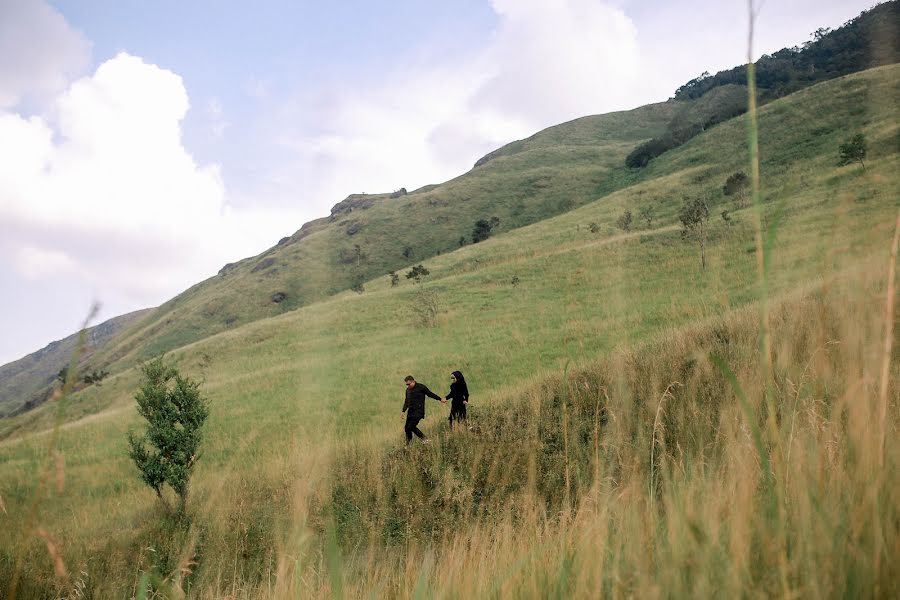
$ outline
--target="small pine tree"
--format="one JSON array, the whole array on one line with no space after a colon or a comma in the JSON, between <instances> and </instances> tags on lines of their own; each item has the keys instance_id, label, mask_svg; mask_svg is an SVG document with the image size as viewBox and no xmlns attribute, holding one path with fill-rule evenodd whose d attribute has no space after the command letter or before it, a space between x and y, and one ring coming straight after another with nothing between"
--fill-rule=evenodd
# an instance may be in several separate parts
<instances>
[{"instance_id":1,"label":"small pine tree","mask_svg":"<svg viewBox=\"0 0 900 600\"><path fill-rule=\"evenodd\" d=\"M463 247L466 243L465 237L464 236L460 236L458 243L459 247Z\"/></svg>"},{"instance_id":2,"label":"small pine tree","mask_svg":"<svg viewBox=\"0 0 900 600\"><path fill-rule=\"evenodd\" d=\"M179 511L183 513L187 506L189 480L200 453L199 449L202 438L202 428L208 415L207 405L199 390L199 383L180 375L176 368L164 362L163 357L159 357L142 366L141 386L135 396L139 414L148 421L144 435L128 432L129 455L139 470L142 480L155 491L160 500L168 507L163 495L163 488L167 483L179 497Z\"/></svg>"},{"instance_id":3,"label":"small pine tree","mask_svg":"<svg viewBox=\"0 0 900 600\"><path fill-rule=\"evenodd\" d=\"M865 171L867 170L864 161L867 154L867 142L864 134L860 133L854 136L840 145L839 150L839 167L859 161Z\"/></svg>"},{"instance_id":4,"label":"small pine tree","mask_svg":"<svg viewBox=\"0 0 900 600\"><path fill-rule=\"evenodd\" d=\"M590 232L595 234L599 232L600 230L600 226L595 222L591 222L588 227Z\"/></svg>"}]
</instances>

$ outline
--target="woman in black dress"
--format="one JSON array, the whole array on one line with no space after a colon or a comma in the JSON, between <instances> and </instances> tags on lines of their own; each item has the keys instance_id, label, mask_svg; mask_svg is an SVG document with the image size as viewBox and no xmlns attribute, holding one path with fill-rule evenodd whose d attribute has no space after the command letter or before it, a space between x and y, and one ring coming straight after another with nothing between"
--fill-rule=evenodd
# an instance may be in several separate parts
<instances>
[{"instance_id":1,"label":"woman in black dress","mask_svg":"<svg viewBox=\"0 0 900 600\"><path fill-rule=\"evenodd\" d=\"M466 409L469 399L469 392L463 376L460 371L454 371L451 375L451 380L450 391L446 397L446 400L452 400L449 419L450 427L452 429L454 420L460 422L466 420Z\"/></svg>"}]
</instances>

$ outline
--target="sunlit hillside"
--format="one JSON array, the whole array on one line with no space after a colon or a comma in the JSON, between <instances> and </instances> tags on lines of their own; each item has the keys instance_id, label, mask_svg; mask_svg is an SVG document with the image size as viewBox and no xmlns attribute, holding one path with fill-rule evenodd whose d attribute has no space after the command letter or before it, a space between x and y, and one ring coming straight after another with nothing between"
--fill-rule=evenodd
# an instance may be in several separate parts
<instances>
[{"instance_id":1,"label":"sunlit hillside","mask_svg":"<svg viewBox=\"0 0 900 600\"><path fill-rule=\"evenodd\" d=\"M452 251L452 242L470 228L474 210L459 231L437 217L433 241L447 251L422 263L430 272L420 283L381 276L364 280L361 293L351 291L188 344L167 355L185 373L201 380L212 410L186 519L167 518L125 455L125 431L138 424L132 399L140 374L130 367L64 400L0 423L0 485L6 521L18 525L32 518L46 533L67 574L57 577L45 538L21 538L21 526L0 528L0 581L20 569L19 596L129 597L143 578L196 597L509 597L680 596L890 597L897 594L900 529L896 445L879 443L897 434L897 358L885 352L887 282L898 207L898 67L892 65L822 83L764 105L760 112L761 223L772 235L766 297L773 351L770 386L758 350L761 311L754 207L722 189L727 177L748 168L745 117L725 121L653 160L640 174L623 172L615 190L591 203L600 172L617 168L630 146L653 132L601 125L625 116L592 117L552 129L427 195L454 193L473 198L514 165L521 185L561 178L552 200L569 211ZM432 401L423 428L435 443L402 450L402 379L408 372L441 393L455 368L465 373L472 392L469 431L446 432L446 408ZM425 225L440 205L413 204L412 194L340 217L309 237L336 250L365 232L349 236L336 226L384 206L381 236L400 253L404 243L391 226L410 212ZM678 212L693 198L708 205L702 269L698 236L682 233ZM125 360L157 350L167 334L160 321L119 346ZM857 132L869 140L866 163L838 166L838 145ZM501 224L514 219L515 197L531 197L506 180ZM217 289L215 280L188 291L167 308L174 319L179 307ZM181 317L209 334L199 300ZM233 274L258 289L252 264ZM608 139L609 155L577 141ZM648 124L667 105L638 110ZM271 253L277 259L301 247L287 242ZM64 463L47 456L47 447L57 441ZM628 229L617 225L626 210L634 217ZM395 268L386 260L369 275Z\"/></svg>"}]
</instances>

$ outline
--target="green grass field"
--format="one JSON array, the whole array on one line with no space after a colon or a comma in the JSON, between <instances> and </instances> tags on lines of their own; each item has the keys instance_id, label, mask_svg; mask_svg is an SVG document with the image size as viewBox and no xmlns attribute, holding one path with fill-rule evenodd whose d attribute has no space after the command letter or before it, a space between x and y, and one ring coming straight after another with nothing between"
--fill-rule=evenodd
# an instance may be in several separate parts
<instances>
[{"instance_id":1,"label":"green grass field","mask_svg":"<svg viewBox=\"0 0 900 600\"><path fill-rule=\"evenodd\" d=\"M879 387L885 331L885 289L898 202L897 67L883 67L815 86L765 106L759 114L765 222L778 222L769 283L775 356L775 425L749 417L709 354L721 355L735 372L756 416L764 412L756 346L759 322L753 208L740 208L720 191L727 176L747 166L745 121L742 117L716 126L635 173L614 166L639 139L650 137L658 105L638 113L647 127L602 125L603 117L580 120L541 133L450 184L494 187L503 171L561 177L556 194L570 182L574 209L423 262L432 273L419 285L405 279L394 289L386 275L366 282L364 294L349 291L194 342L210 330L197 308L215 300L219 288L201 285L183 296L191 307L166 312L178 325L138 331L110 354L121 368L102 384L0 424L0 520L0 581L10 581L17 558L24 557L18 598L71 595L76 588L89 598L132 597L144 572L156 574L195 597L474 597L711 596L888 597L897 593L900 524L896 445L876 449L874 429L898 432L897 359L890 355L889 411L879 422ZM190 523L166 518L126 457L125 431L138 423L132 397L137 386L136 357L189 340L168 355L185 373L203 380L211 411L203 456L193 479ZM470 381L472 433L446 434L446 408L432 402L424 428L436 444L402 454L402 379L408 372L442 393L454 368ZM704 197L710 206L706 269L701 271L698 243L681 238L676 215L685 198ZM867 165L836 166L838 143L860 130L870 139ZM599 151L590 144L615 132L608 166L599 155L582 180L561 169ZM400 249L406 241L394 231L415 194L384 206L383 230ZM26 517L36 506L36 522L52 540L67 573L58 577L44 538L21 536ZM623 210L653 205L656 219L624 233L613 225ZM437 314L432 327L422 326L414 310L425 294L435 299ZM59 463L47 454L57 418ZM429 240L438 245L461 235L449 230ZM770 478L761 471L763 456L772 463ZM510 203L525 192L505 187ZM732 209L731 225L718 215ZM45 487L39 473L50 464Z\"/></svg>"}]
</instances>

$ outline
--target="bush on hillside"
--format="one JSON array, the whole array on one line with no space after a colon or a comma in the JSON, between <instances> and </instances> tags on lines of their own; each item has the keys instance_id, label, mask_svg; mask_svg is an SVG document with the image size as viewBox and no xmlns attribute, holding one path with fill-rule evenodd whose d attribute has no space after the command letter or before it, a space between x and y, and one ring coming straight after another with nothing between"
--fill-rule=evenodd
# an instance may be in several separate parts
<instances>
[{"instance_id":1,"label":"bush on hillside","mask_svg":"<svg viewBox=\"0 0 900 600\"><path fill-rule=\"evenodd\" d=\"M412 267L406 274L406 279L413 279L415 283L419 283L423 277L425 277L431 273L423 264L419 264Z\"/></svg>"},{"instance_id":2,"label":"bush on hillside","mask_svg":"<svg viewBox=\"0 0 900 600\"><path fill-rule=\"evenodd\" d=\"M737 197L739 206L743 206L745 202L746 196L750 183L749 177L742 170L731 175L727 178L722 190L724 195L729 196L733 195Z\"/></svg>"},{"instance_id":3,"label":"bush on hillside","mask_svg":"<svg viewBox=\"0 0 900 600\"><path fill-rule=\"evenodd\" d=\"M101 369L99 370L95 370L89 373L86 373L82 378L83 383L88 385L95 384L100 385L100 382L108 376L109 372L105 370Z\"/></svg>"},{"instance_id":4,"label":"bush on hillside","mask_svg":"<svg viewBox=\"0 0 900 600\"><path fill-rule=\"evenodd\" d=\"M619 216L616 222L617 227L627 232L630 231L633 220L633 216L631 210L627 210Z\"/></svg>"},{"instance_id":5,"label":"bush on hillside","mask_svg":"<svg viewBox=\"0 0 900 600\"><path fill-rule=\"evenodd\" d=\"M489 221L484 219L479 219L474 225L472 235L472 242L477 243L485 240L489 238L491 234L492 227Z\"/></svg>"}]
</instances>

